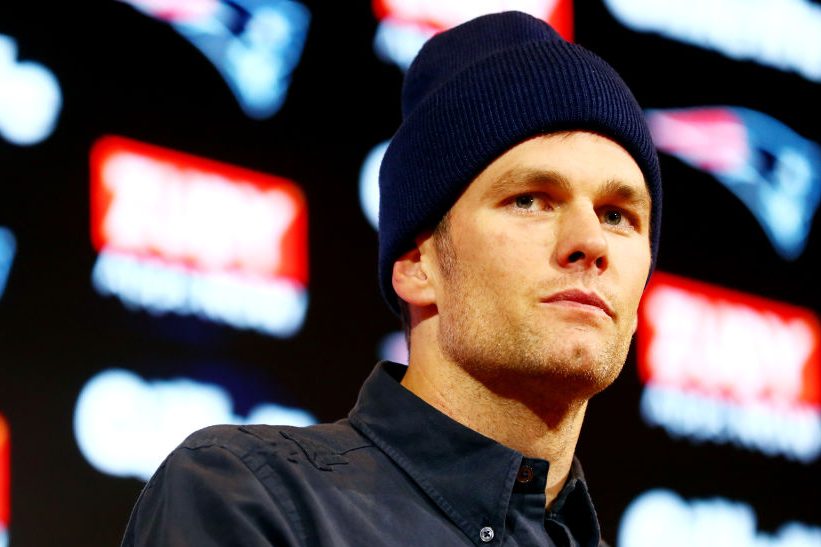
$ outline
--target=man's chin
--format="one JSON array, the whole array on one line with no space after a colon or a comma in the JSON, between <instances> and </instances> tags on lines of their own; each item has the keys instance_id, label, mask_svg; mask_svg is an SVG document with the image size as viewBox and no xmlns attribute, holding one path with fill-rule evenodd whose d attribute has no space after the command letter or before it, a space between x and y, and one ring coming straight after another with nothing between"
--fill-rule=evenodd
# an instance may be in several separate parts
<instances>
[{"instance_id":1,"label":"man's chin","mask_svg":"<svg viewBox=\"0 0 821 547\"><path fill-rule=\"evenodd\" d=\"M588 337L579 337L575 340L565 339L561 347L543 348L543 358L539 367L543 383L562 386L569 393L573 392L591 397L613 383L621 372L626 358L626 352L611 346L602 347L597 338L592 340Z\"/></svg>"},{"instance_id":2,"label":"man's chin","mask_svg":"<svg viewBox=\"0 0 821 547\"><path fill-rule=\"evenodd\" d=\"M564 400L587 400L613 383L621 371L623 361L614 362L608 359L602 360L602 351L596 355L586 347L581 347L565 355L553 353L547 358L536 358L529 356L507 361L503 364L497 363L473 368L470 373L494 392L516 398L528 392L542 399L549 397L557 401Z\"/></svg>"}]
</instances>

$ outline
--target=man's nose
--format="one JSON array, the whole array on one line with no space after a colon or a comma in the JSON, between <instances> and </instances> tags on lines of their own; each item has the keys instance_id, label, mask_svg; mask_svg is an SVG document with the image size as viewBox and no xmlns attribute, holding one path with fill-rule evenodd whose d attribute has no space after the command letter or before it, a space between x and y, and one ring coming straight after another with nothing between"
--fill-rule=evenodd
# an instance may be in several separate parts
<instances>
[{"instance_id":1,"label":"man's nose","mask_svg":"<svg viewBox=\"0 0 821 547\"><path fill-rule=\"evenodd\" d=\"M593 268L602 271L608 267L608 243L598 213L589 205L573 205L568 207L561 216L558 229L556 249L558 263L561 267L573 270L587 270Z\"/></svg>"}]
</instances>

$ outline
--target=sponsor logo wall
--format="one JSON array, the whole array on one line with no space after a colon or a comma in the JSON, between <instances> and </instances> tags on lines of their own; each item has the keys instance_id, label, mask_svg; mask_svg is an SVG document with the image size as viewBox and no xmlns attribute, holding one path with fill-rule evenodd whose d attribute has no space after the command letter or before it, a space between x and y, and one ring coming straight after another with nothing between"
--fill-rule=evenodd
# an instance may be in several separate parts
<instances>
[{"instance_id":1,"label":"sponsor logo wall","mask_svg":"<svg viewBox=\"0 0 821 547\"><path fill-rule=\"evenodd\" d=\"M427 38L478 15L514 8L551 22L565 36L601 54L623 74L643 106L660 156L666 188L659 263L641 305L635 348L619 382L591 402L578 448L608 543L620 547L655 545L821 546L817 485L821 482L821 351L818 208L821 201L821 113L817 105L821 73L821 3L809 0L688 2L529 0L375 0L361 4L283 0L122 0L112 3L0 4L0 410L0 522L0 547L35 545L117 545L136 496L165 455L193 431L217 423L311 424L343 418L355 402L359 386L379 358L407 364L409 351L399 322L382 304L376 279L379 165L400 119L401 76Z\"/></svg>"}]
</instances>

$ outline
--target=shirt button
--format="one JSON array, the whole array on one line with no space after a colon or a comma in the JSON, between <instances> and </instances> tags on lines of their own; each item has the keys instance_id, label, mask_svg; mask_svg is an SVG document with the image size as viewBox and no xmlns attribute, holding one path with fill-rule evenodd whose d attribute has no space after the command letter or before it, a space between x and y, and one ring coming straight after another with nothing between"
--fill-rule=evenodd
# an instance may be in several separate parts
<instances>
[{"instance_id":1,"label":"shirt button","mask_svg":"<svg viewBox=\"0 0 821 547\"><path fill-rule=\"evenodd\" d=\"M481 541L487 543L493 540L495 535L494 531L491 527L488 526L481 528L479 534Z\"/></svg>"},{"instance_id":2,"label":"shirt button","mask_svg":"<svg viewBox=\"0 0 821 547\"><path fill-rule=\"evenodd\" d=\"M517 482L522 484L526 484L532 481L534 477L534 469L529 465L525 464L520 467L516 478Z\"/></svg>"}]
</instances>

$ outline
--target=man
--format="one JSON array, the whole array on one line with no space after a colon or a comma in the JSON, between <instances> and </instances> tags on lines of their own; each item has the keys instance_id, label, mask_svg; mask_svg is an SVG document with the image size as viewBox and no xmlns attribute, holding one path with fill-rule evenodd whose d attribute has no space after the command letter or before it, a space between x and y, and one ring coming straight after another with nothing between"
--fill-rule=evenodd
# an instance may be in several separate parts
<instances>
[{"instance_id":1,"label":"man","mask_svg":"<svg viewBox=\"0 0 821 547\"><path fill-rule=\"evenodd\" d=\"M622 367L636 326L637 308L657 249L661 192L657 158L640 108L616 72L594 54L561 39L547 24L524 14L512 12L481 17L430 39L409 70L403 90L403 121L385 156L381 169L380 282L389 305L406 319L410 352L409 367L380 362L368 380L347 420L306 428L263 426L217 426L195 433L173 452L145 488L131 518L123 545L432 546L483 545L526 546L572 545L595 546L601 542L597 517L574 452L588 399L614 381Z\"/></svg>"}]
</instances>

